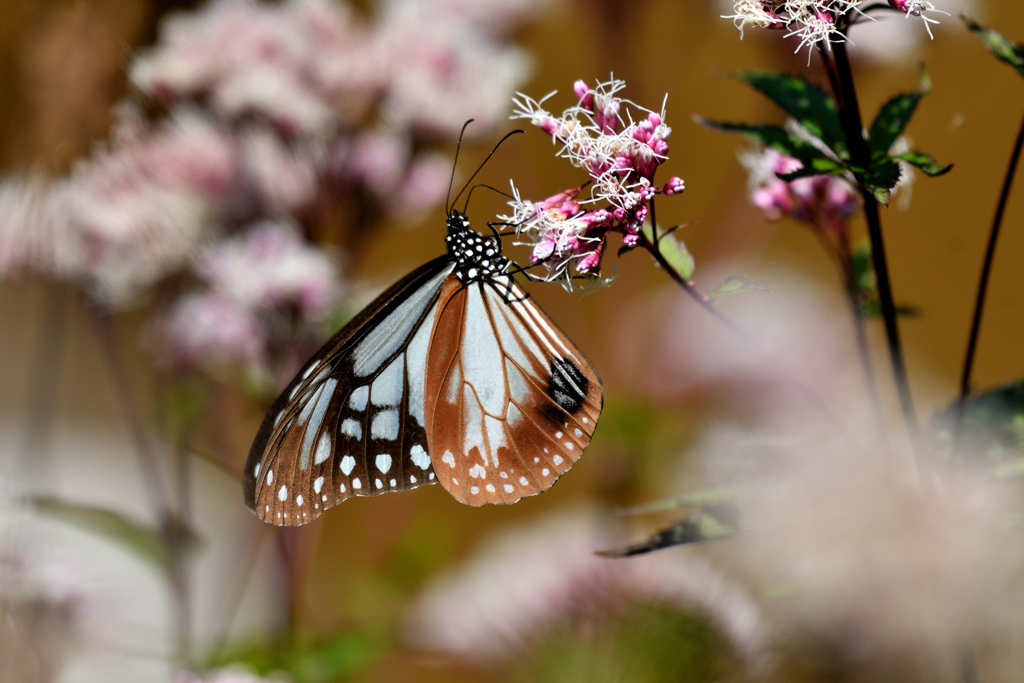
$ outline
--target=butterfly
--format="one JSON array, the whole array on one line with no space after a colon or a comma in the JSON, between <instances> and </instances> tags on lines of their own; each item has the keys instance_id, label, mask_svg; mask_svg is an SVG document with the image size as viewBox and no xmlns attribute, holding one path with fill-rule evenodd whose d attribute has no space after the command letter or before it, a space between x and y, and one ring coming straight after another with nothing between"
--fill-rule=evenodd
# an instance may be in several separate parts
<instances>
[{"instance_id":1,"label":"butterfly","mask_svg":"<svg viewBox=\"0 0 1024 683\"><path fill-rule=\"evenodd\" d=\"M492 236L474 232L465 213L453 207L447 211L446 253L414 270L372 301L316 353L273 403L257 433L247 459L243 480L245 502L264 522L287 526L305 524L347 498L411 489L438 482L460 502L474 506L511 503L546 490L577 461L591 439L603 406L602 383L594 366L512 277L513 262L502 254L501 236L491 223Z\"/></svg>"}]
</instances>

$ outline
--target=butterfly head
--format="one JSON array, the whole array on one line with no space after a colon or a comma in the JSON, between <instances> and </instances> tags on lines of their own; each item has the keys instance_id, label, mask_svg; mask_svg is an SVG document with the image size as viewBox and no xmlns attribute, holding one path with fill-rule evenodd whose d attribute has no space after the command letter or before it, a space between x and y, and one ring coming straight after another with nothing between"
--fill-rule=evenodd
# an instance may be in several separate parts
<instances>
[{"instance_id":1,"label":"butterfly head","mask_svg":"<svg viewBox=\"0 0 1024 683\"><path fill-rule=\"evenodd\" d=\"M479 281L503 275L511 264L510 260L501 254L502 247L500 239L496 236L483 235L471 229L469 220L464 213L453 209L450 213L447 220L448 233L445 238L448 255L455 263L455 275L464 283Z\"/></svg>"}]
</instances>

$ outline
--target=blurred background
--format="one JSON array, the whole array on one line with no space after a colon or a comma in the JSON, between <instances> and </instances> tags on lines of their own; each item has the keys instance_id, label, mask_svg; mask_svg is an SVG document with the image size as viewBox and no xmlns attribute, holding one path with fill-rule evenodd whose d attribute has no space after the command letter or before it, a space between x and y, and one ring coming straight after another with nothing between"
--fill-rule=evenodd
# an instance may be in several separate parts
<instances>
[{"instance_id":1,"label":"blurred background","mask_svg":"<svg viewBox=\"0 0 1024 683\"><path fill-rule=\"evenodd\" d=\"M0 0L0 611L0 681L411 681L962 680L964 661L974 661L982 681L1015 680L1024 662L1024 621L1020 620L1019 497L1012 487L956 489L949 499L909 505L915 491L833 463L851 446L821 425L824 410L856 436L871 430L840 278L812 232L794 220L768 221L751 202L740 139L696 124L694 114L717 120L782 123L780 111L728 74L743 69L776 69L828 85L819 66L779 31L735 30L731 2L708 0L351 1ZM662 178L683 177L686 193L659 201L661 225L693 222L678 233L696 259L695 285L708 292L729 276L744 276L767 289L724 297L719 308L761 342L752 352L681 291L641 251L604 259L611 286L591 293L533 284L529 291L596 364L605 385L605 413L584 458L549 492L508 507L465 508L439 487L346 502L306 527L281 531L262 524L242 503L239 475L255 431L275 395L320 343L386 286L442 251L445 194L461 123L475 116L456 169L458 185L511 127L529 128L503 146L482 172L483 182L538 200L584 181L540 130L509 119L516 90L540 99L554 113L574 104L573 81L595 84L613 75L628 84L621 96L664 115L673 132ZM952 173L905 187L882 216L896 300L918 311L901 322L921 422L954 399L988 229L1024 102L1024 81L994 58L956 16L964 11L1013 39L1024 39L1024 6L1015 0L939 0L933 41L919 18L890 13L853 31L850 50L866 120L893 94L916 89L922 64L934 81L906 133ZM614 511L700 489L751 484L777 460L815 465L757 500L791 535L765 521L768 536L669 549L634 559L593 556L644 538L673 516L621 516ZM1024 377L1019 261L1024 253L1024 199L1012 196L997 256L975 374L977 388ZM879 321L868 321L869 342L894 449L904 448ZM507 209L500 194L476 192L468 214L478 228ZM803 523L834 518L847 537ZM530 251L510 246L509 255L525 264Z\"/></svg>"}]
</instances>

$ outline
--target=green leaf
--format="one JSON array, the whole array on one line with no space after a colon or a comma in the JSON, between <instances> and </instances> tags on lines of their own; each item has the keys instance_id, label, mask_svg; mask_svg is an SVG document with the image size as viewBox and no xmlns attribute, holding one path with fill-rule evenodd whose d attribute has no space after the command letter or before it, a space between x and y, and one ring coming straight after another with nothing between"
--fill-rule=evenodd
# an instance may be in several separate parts
<instances>
[{"instance_id":1,"label":"green leaf","mask_svg":"<svg viewBox=\"0 0 1024 683\"><path fill-rule=\"evenodd\" d=\"M866 172L860 169L854 169L854 174L875 196L881 204L887 206L892 189L898 182L901 176L901 170L897 163L888 158L874 162Z\"/></svg>"},{"instance_id":2,"label":"green leaf","mask_svg":"<svg viewBox=\"0 0 1024 683\"><path fill-rule=\"evenodd\" d=\"M722 505L697 512L674 522L669 526L656 532L643 541L620 548L604 551L599 551L595 554L611 557L625 557L642 554L674 546L719 540L733 535L738 531L733 523L737 516L734 508L730 505Z\"/></svg>"},{"instance_id":3,"label":"green leaf","mask_svg":"<svg viewBox=\"0 0 1024 683\"><path fill-rule=\"evenodd\" d=\"M773 149L785 155L798 159L805 168L837 168L837 163L808 142L778 126L759 124L751 125L709 121L698 117L697 121L705 126L727 132L739 133L754 142ZM831 172L823 169L820 173Z\"/></svg>"},{"instance_id":4,"label":"green leaf","mask_svg":"<svg viewBox=\"0 0 1024 683\"><path fill-rule=\"evenodd\" d=\"M754 282L743 277L735 276L729 278L707 295L709 300L713 300L723 295L743 291L771 291L766 288Z\"/></svg>"},{"instance_id":5,"label":"green leaf","mask_svg":"<svg viewBox=\"0 0 1024 683\"><path fill-rule=\"evenodd\" d=\"M827 146L841 159L848 159L848 150L835 102L826 92L817 86L803 79L774 72L739 72L736 77L750 85L772 100L808 131L823 142Z\"/></svg>"},{"instance_id":6,"label":"green leaf","mask_svg":"<svg viewBox=\"0 0 1024 683\"><path fill-rule=\"evenodd\" d=\"M642 229L642 233L651 244L656 244L659 252L668 264L687 281L691 279L695 270L695 261L683 242L676 239L673 235L666 231L658 228L655 234L649 222L645 223Z\"/></svg>"},{"instance_id":7,"label":"green leaf","mask_svg":"<svg viewBox=\"0 0 1024 683\"><path fill-rule=\"evenodd\" d=\"M963 20L968 28L978 34L997 58L1014 68L1024 78L1024 45L1011 42L994 30L980 25L965 15L961 15Z\"/></svg>"},{"instance_id":8,"label":"green leaf","mask_svg":"<svg viewBox=\"0 0 1024 683\"><path fill-rule=\"evenodd\" d=\"M133 553L142 560L161 568L166 567L171 556L164 536L160 531L147 526L120 513L94 506L66 502L54 497L45 496L31 499L38 510L70 524L112 540Z\"/></svg>"},{"instance_id":9,"label":"green leaf","mask_svg":"<svg viewBox=\"0 0 1024 683\"><path fill-rule=\"evenodd\" d=\"M882 107L871 126L868 141L872 159L887 155L892 146L908 124L921 98L924 93L907 93L895 96Z\"/></svg>"},{"instance_id":10,"label":"green leaf","mask_svg":"<svg viewBox=\"0 0 1024 683\"><path fill-rule=\"evenodd\" d=\"M924 153L914 152L909 152L901 154L895 155L892 158L904 161L912 165L931 177L943 175L952 169L952 164L942 167L937 164L930 155Z\"/></svg>"}]
</instances>

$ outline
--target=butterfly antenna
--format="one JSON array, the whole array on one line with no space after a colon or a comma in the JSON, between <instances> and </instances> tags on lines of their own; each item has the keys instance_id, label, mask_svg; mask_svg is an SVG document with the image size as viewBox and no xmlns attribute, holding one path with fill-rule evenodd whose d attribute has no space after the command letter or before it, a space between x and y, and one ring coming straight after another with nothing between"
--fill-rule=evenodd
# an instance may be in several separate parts
<instances>
[{"instance_id":1,"label":"butterfly antenna","mask_svg":"<svg viewBox=\"0 0 1024 683\"><path fill-rule=\"evenodd\" d=\"M475 120L471 118L466 121L461 129L457 144L455 156L448 191L446 197L446 215L450 215L451 210L449 206L450 193L453 185L461 143L466 129L466 127Z\"/></svg>"},{"instance_id":2,"label":"butterfly antenna","mask_svg":"<svg viewBox=\"0 0 1024 683\"><path fill-rule=\"evenodd\" d=\"M511 194L497 189L492 186L485 184L475 184L469 191L462 213L464 214L468 211L468 206L472 193L476 188L481 187L491 190L511 200L515 199Z\"/></svg>"},{"instance_id":3,"label":"butterfly antenna","mask_svg":"<svg viewBox=\"0 0 1024 683\"><path fill-rule=\"evenodd\" d=\"M508 133L499 141L488 155L452 201L453 206L457 201L464 191L465 192L475 178L487 162L493 155L504 141L516 134L523 133L523 129L517 129Z\"/></svg>"}]
</instances>

